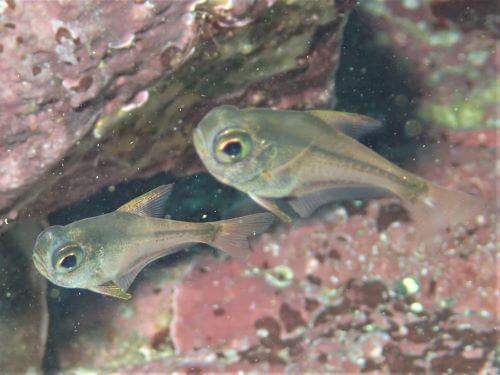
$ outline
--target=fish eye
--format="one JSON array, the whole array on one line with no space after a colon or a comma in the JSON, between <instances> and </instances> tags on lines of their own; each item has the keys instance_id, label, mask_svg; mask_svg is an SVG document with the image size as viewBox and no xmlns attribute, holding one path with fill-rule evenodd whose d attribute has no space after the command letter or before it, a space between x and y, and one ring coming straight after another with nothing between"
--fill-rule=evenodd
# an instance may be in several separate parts
<instances>
[{"instance_id":1,"label":"fish eye","mask_svg":"<svg viewBox=\"0 0 500 375\"><path fill-rule=\"evenodd\" d=\"M58 264L62 267L67 269L71 269L75 267L77 263L77 256L74 254L69 254L60 259L60 260Z\"/></svg>"},{"instance_id":2,"label":"fish eye","mask_svg":"<svg viewBox=\"0 0 500 375\"><path fill-rule=\"evenodd\" d=\"M216 138L214 150L216 158L223 163L232 163L240 161L247 157L250 153L252 148L252 142L249 134L240 130L232 129L222 131Z\"/></svg>"},{"instance_id":3,"label":"fish eye","mask_svg":"<svg viewBox=\"0 0 500 375\"><path fill-rule=\"evenodd\" d=\"M58 271L68 272L73 270L77 268L80 264L83 257L83 251L81 247L73 244L68 246L64 247L58 251L55 259L54 266Z\"/></svg>"}]
</instances>

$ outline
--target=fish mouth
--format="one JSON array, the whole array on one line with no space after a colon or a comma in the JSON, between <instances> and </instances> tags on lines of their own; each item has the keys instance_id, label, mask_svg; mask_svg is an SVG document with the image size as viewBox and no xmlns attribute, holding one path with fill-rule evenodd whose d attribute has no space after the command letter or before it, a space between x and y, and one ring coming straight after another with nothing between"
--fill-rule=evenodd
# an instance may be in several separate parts
<instances>
[{"instance_id":1,"label":"fish mouth","mask_svg":"<svg viewBox=\"0 0 500 375\"><path fill-rule=\"evenodd\" d=\"M204 135L202 131L199 127L196 127L193 131L193 138L195 147L197 150L202 149L204 149L206 145L205 142Z\"/></svg>"},{"instance_id":2,"label":"fish mouth","mask_svg":"<svg viewBox=\"0 0 500 375\"><path fill-rule=\"evenodd\" d=\"M45 264L37 253L34 253L32 257L34 264L37 269L44 277L48 278L48 271Z\"/></svg>"},{"instance_id":3,"label":"fish mouth","mask_svg":"<svg viewBox=\"0 0 500 375\"><path fill-rule=\"evenodd\" d=\"M193 140L195 148L202 162L204 162L208 155L209 151L208 147L207 146L205 135L202 130L201 128L197 127L193 130Z\"/></svg>"}]
</instances>

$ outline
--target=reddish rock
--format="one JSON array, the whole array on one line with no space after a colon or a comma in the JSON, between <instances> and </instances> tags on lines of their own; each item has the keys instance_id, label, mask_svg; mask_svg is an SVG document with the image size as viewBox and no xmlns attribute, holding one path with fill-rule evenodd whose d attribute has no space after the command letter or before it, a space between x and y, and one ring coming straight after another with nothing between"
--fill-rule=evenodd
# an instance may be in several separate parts
<instances>
[{"instance_id":1,"label":"reddish rock","mask_svg":"<svg viewBox=\"0 0 500 375\"><path fill-rule=\"evenodd\" d=\"M198 169L191 144L191 129L211 107L219 104L295 106L316 106L327 102L330 98L331 76L337 65L342 32L350 6L329 0L290 3L282 1L201 2L192 0L160 1L131 1L28 2L16 0L4 2L0 9L2 28L0 35L0 144L0 226L5 226L6 221L50 212L57 208L74 202L106 186L132 177L149 176L159 171L173 170L184 173Z\"/></svg>"},{"instance_id":2,"label":"reddish rock","mask_svg":"<svg viewBox=\"0 0 500 375\"><path fill-rule=\"evenodd\" d=\"M465 237L459 230L442 236L442 245L435 248L421 248L411 233L411 222L398 220L398 213L392 209L394 220L383 232L377 232L377 221L382 208L394 203L370 202L364 214L347 215L344 209L322 214L321 220L310 219L287 227L281 226L273 233L263 235L255 246L248 265L232 259L223 262L207 259L198 264L177 288L175 302L176 317L172 323L173 343L179 354L186 355L201 348L220 352L230 348L238 351L241 363L249 362L259 366L264 362L285 369L328 371L349 371L390 369L394 371L445 371L446 365L457 371L475 371L490 366L497 333L491 329L495 319L495 300L496 280L494 230L492 220L493 210L484 213L481 224ZM480 175L484 185L482 192L487 199L494 200L494 147L449 149L442 144L432 149L432 157L441 159L439 163L423 162L420 166L423 173L444 185L474 191L474 176L462 172L460 180L455 177L457 170L450 166L459 163L475 165L474 171ZM294 276L286 283L287 272L281 272L281 280L269 276L281 268L288 270Z\"/></svg>"}]
</instances>

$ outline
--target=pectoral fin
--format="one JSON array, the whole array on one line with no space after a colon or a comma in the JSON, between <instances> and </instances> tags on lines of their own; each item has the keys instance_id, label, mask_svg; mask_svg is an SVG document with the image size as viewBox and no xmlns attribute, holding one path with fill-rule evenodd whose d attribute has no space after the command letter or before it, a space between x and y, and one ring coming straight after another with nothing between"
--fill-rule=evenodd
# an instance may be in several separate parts
<instances>
[{"instance_id":1,"label":"pectoral fin","mask_svg":"<svg viewBox=\"0 0 500 375\"><path fill-rule=\"evenodd\" d=\"M133 269L129 272L115 279L114 282L118 288L119 287L122 291L127 291L137 276L140 272L147 264L140 264Z\"/></svg>"},{"instance_id":2,"label":"pectoral fin","mask_svg":"<svg viewBox=\"0 0 500 375\"><path fill-rule=\"evenodd\" d=\"M330 202L346 200L363 199L370 199L394 196L390 191L380 188L362 185L344 185L316 192L306 194L288 199L288 202L293 209L302 217L306 217L310 215L321 206Z\"/></svg>"},{"instance_id":3,"label":"pectoral fin","mask_svg":"<svg viewBox=\"0 0 500 375\"><path fill-rule=\"evenodd\" d=\"M160 186L130 201L116 210L119 211L127 212L142 216L162 218L165 216L166 208L166 202L173 188L173 184Z\"/></svg>"},{"instance_id":4,"label":"pectoral fin","mask_svg":"<svg viewBox=\"0 0 500 375\"><path fill-rule=\"evenodd\" d=\"M363 136L378 130L381 128L381 123L377 120L364 115L330 110L311 110L306 112L321 120L325 123L351 137L358 139Z\"/></svg>"},{"instance_id":5,"label":"pectoral fin","mask_svg":"<svg viewBox=\"0 0 500 375\"><path fill-rule=\"evenodd\" d=\"M128 293L123 290L112 282L109 282L89 289L95 292L106 295L125 300L129 300L132 296Z\"/></svg>"},{"instance_id":6,"label":"pectoral fin","mask_svg":"<svg viewBox=\"0 0 500 375\"><path fill-rule=\"evenodd\" d=\"M258 196L251 194L249 194L250 198L260 205L266 209L271 212L283 221L287 223L288 223L292 222L292 218L281 209L274 200L270 198L266 198Z\"/></svg>"}]
</instances>

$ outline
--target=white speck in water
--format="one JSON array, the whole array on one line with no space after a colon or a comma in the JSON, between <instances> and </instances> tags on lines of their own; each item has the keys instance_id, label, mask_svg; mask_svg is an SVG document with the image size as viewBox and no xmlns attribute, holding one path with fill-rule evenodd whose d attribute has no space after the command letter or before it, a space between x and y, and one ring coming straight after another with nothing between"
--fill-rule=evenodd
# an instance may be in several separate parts
<instances>
[{"instance_id":1,"label":"white speck in water","mask_svg":"<svg viewBox=\"0 0 500 375\"><path fill-rule=\"evenodd\" d=\"M481 310L480 312L480 316L485 318L489 318L490 317L490 313L489 312L485 310Z\"/></svg>"},{"instance_id":2,"label":"white speck in water","mask_svg":"<svg viewBox=\"0 0 500 375\"><path fill-rule=\"evenodd\" d=\"M258 329L256 333L259 338L265 338L269 336L269 331L267 329L261 328L262 329Z\"/></svg>"},{"instance_id":3,"label":"white speck in water","mask_svg":"<svg viewBox=\"0 0 500 375\"><path fill-rule=\"evenodd\" d=\"M415 313L419 313L423 311L423 307L421 303L415 302L410 305L410 310Z\"/></svg>"},{"instance_id":4,"label":"white speck in water","mask_svg":"<svg viewBox=\"0 0 500 375\"><path fill-rule=\"evenodd\" d=\"M402 283L405 289L407 295L411 295L416 293L419 291L420 287L418 281L413 278L409 277L407 277L402 280Z\"/></svg>"},{"instance_id":5,"label":"white speck in water","mask_svg":"<svg viewBox=\"0 0 500 375\"><path fill-rule=\"evenodd\" d=\"M202 217L202 219L206 219L207 218L207 214L203 214Z\"/></svg>"},{"instance_id":6,"label":"white speck in water","mask_svg":"<svg viewBox=\"0 0 500 375\"><path fill-rule=\"evenodd\" d=\"M319 266L319 262L316 258L312 258L307 262L306 269L306 274L313 274L317 270Z\"/></svg>"},{"instance_id":7,"label":"white speck in water","mask_svg":"<svg viewBox=\"0 0 500 375\"><path fill-rule=\"evenodd\" d=\"M7 1L3 0L1 1L0 2L0 14L2 14L8 7Z\"/></svg>"},{"instance_id":8,"label":"white speck in water","mask_svg":"<svg viewBox=\"0 0 500 375\"><path fill-rule=\"evenodd\" d=\"M486 219L484 215L478 215L476 219L476 223L481 226L485 224L486 223Z\"/></svg>"},{"instance_id":9,"label":"white speck in water","mask_svg":"<svg viewBox=\"0 0 500 375\"><path fill-rule=\"evenodd\" d=\"M421 0L403 0L403 6L408 9L416 9L421 6Z\"/></svg>"}]
</instances>

